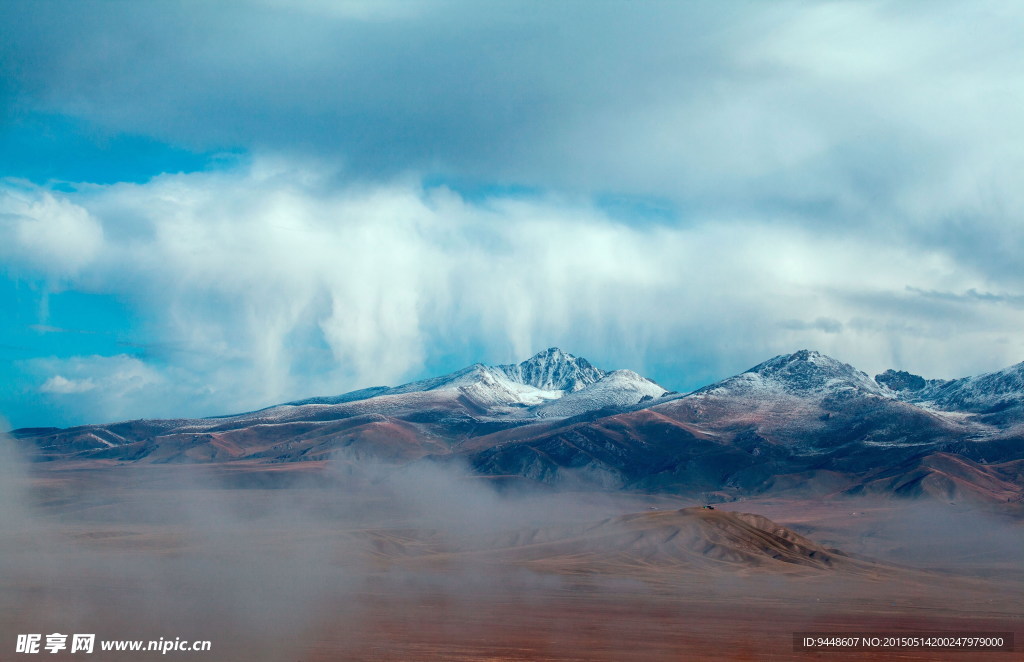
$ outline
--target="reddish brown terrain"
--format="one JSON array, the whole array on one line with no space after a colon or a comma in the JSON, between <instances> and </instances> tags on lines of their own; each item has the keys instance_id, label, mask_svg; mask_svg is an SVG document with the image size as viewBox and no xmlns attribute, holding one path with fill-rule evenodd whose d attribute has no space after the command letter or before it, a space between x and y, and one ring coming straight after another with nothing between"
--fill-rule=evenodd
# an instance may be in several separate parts
<instances>
[{"instance_id":1,"label":"reddish brown terrain","mask_svg":"<svg viewBox=\"0 0 1024 662\"><path fill-rule=\"evenodd\" d=\"M518 365L472 367L434 379L296 402L235 416L17 430L3 449L25 454L2 463L0 633L8 654L18 633L85 632L107 639L209 639L213 652L167 654L214 660L461 660L900 659L1011 659L1020 653L885 649L851 653L794 651L794 633L1007 632L1024 648L1024 543L1021 364L990 375L945 382L891 372L872 378L816 351L780 356L688 395L672 394L631 371L606 372L553 347ZM145 653L103 653L111 659L148 659Z\"/></svg>"},{"instance_id":2,"label":"reddish brown terrain","mask_svg":"<svg viewBox=\"0 0 1024 662\"><path fill-rule=\"evenodd\" d=\"M997 508L888 498L760 499L719 505L712 511L681 497L637 493L553 492L498 494L485 479L419 470L402 474L353 475L320 463L295 463L275 466L38 465L14 480L2 549L0 620L4 643L25 632L95 632L100 638L209 638L212 653L167 653L171 657L218 660L526 660L833 659L974 660L980 654L927 651L864 653L808 653L793 651L794 631L1011 631L1024 642L1024 574L1019 563L1024 533L1014 505ZM169 659L158 654L106 653L91 659ZM986 653L993 659L1015 659L1020 653Z\"/></svg>"},{"instance_id":3,"label":"reddish brown terrain","mask_svg":"<svg viewBox=\"0 0 1024 662\"><path fill-rule=\"evenodd\" d=\"M19 444L39 462L114 462L126 464L210 463L215 465L238 464L239 470L262 464L342 462L358 469L364 463L453 463L481 475L560 488L619 489L674 493L721 501L783 493L795 497L872 495L1010 504L1024 499L1024 363L984 376L945 381L887 372L874 378L828 356L808 350L777 356L742 373L687 394L672 393L628 369L606 372L554 347L519 364L489 367L478 364L447 375L393 387L374 387L341 395L297 401L237 415L202 419L139 420L61 428L28 428L11 431Z\"/></svg>"}]
</instances>

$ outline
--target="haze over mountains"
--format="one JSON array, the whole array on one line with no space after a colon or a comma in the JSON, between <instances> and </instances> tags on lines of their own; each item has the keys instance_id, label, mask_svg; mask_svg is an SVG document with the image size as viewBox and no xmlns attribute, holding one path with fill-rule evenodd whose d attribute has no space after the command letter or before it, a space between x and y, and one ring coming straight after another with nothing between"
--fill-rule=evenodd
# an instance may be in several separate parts
<instances>
[{"instance_id":1,"label":"haze over mountains","mask_svg":"<svg viewBox=\"0 0 1024 662\"><path fill-rule=\"evenodd\" d=\"M478 474L558 485L582 485L698 494L712 501L765 493L929 495L946 500L1019 501L1024 493L1024 362L992 374L945 381L890 370L873 378L833 358L807 349L773 358L742 373L687 394L674 393L629 370L606 371L554 347L518 364L491 366L477 364L451 374L394 387L375 387L340 395L296 401L245 414L217 418L127 422L62 429L20 429L12 433L35 449L38 460L64 461L268 463L321 462L336 457L355 464L368 459L393 463L420 461L463 462Z\"/></svg>"}]
</instances>

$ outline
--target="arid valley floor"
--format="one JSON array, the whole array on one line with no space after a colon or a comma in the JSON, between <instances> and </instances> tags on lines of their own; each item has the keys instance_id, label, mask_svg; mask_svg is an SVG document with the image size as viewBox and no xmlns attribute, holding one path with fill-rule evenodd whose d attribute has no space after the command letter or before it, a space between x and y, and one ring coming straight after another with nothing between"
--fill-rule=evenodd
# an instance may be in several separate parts
<instances>
[{"instance_id":1,"label":"arid valley floor","mask_svg":"<svg viewBox=\"0 0 1024 662\"><path fill-rule=\"evenodd\" d=\"M0 628L5 646L24 632L89 632L106 639L209 639L212 652L96 653L90 659L303 660L556 660L1019 659L1020 653L919 651L855 653L793 651L794 632L1012 632L1024 644L1024 528L1019 504L1000 506L923 500L830 498L760 498L721 504L709 511L693 500L636 493L528 491L444 469L352 474L318 463L271 466L105 465L95 462L25 465L5 477L4 537L0 543ZM82 655L44 655L49 659L80 659Z\"/></svg>"}]
</instances>

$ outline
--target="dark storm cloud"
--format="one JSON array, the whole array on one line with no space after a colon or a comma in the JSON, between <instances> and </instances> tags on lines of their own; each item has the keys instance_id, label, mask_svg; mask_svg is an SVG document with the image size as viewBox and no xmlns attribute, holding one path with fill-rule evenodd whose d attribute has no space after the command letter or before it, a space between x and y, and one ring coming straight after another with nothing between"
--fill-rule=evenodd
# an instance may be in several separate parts
<instances>
[{"instance_id":1,"label":"dark storm cloud","mask_svg":"<svg viewBox=\"0 0 1024 662\"><path fill-rule=\"evenodd\" d=\"M628 121L629 110L667 96L697 94L704 79L726 65L720 55L738 29L732 19L742 5L727 11L708 6L651 5L427 2L386 5L350 3L255 3L220 5L192 3L26 3L5 5L5 78L14 82L21 109L42 108L86 117L111 131L135 131L200 148L227 146L325 152L343 156L359 174L438 168L465 172L483 168L484 179L503 176L535 181L576 159L553 141L573 127L585 129L589 118L610 113ZM592 143L607 143L608 135L578 136Z\"/></svg>"},{"instance_id":2,"label":"dark storm cloud","mask_svg":"<svg viewBox=\"0 0 1024 662\"><path fill-rule=\"evenodd\" d=\"M700 218L750 214L841 233L873 232L918 238L971 259L1008 225L1019 224L1020 196L1013 187L1024 167L1018 119L1024 107L1024 79L1016 66L1024 52L1013 26L1024 26L1024 11L996 3L662 3L266 2L243 3L5 3L2 58L10 111L62 113L90 120L98 131L141 133L197 150L238 149L309 155L346 162L348 176L380 178L410 171L592 194L613 193L663 197ZM997 249L987 264L1002 268L1008 258Z\"/></svg>"},{"instance_id":3,"label":"dark storm cloud","mask_svg":"<svg viewBox=\"0 0 1024 662\"><path fill-rule=\"evenodd\" d=\"M965 123L956 117L983 104L970 98L976 88L993 91L992 130L1005 126L1007 106L1020 102L1019 90L990 90L1020 50L1004 22L1021 19L1010 9L973 10L957 4L893 5L882 3L460 3L31 3L5 3L4 67L20 106L81 115L112 131L137 131L198 148L235 147L314 151L343 156L358 174L430 169L544 185L706 196L718 205L740 193L745 206L767 204L780 195L786 208L839 209L848 215L894 202L904 185L927 180L931 167L921 157L947 159L950 141L932 132L952 119L954 133ZM988 31L982 41L970 29Z\"/></svg>"},{"instance_id":4,"label":"dark storm cloud","mask_svg":"<svg viewBox=\"0 0 1024 662\"><path fill-rule=\"evenodd\" d=\"M1024 51L1013 27L1024 24L1021 9L995 3L652 3L268 2L244 3L12 2L2 6L2 57L8 113L55 112L87 119L101 132L146 134L196 150L231 148L316 155L345 162L349 176L378 178L406 172L429 173L582 192L658 195L701 217L757 214L837 232L873 231L902 236L910 229L947 247L973 230L983 244L1012 222L1005 210L1019 209L1021 198L1011 187L1024 165L1018 119L1024 100L1019 62ZM943 219L981 216L967 228Z\"/></svg>"}]
</instances>

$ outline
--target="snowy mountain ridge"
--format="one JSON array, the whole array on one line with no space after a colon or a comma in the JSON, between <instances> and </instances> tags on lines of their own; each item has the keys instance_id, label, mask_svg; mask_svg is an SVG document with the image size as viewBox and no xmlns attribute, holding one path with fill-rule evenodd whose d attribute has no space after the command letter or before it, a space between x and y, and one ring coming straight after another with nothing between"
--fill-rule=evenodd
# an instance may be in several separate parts
<instances>
[{"instance_id":1,"label":"snowy mountain ridge","mask_svg":"<svg viewBox=\"0 0 1024 662\"><path fill-rule=\"evenodd\" d=\"M889 370L876 377L876 381L887 383L901 400L924 405L947 411L957 411L981 414L993 414L1011 409L1024 409L1024 361L999 371L951 380L927 380L917 375Z\"/></svg>"},{"instance_id":2,"label":"snowy mountain ridge","mask_svg":"<svg viewBox=\"0 0 1024 662\"><path fill-rule=\"evenodd\" d=\"M489 366L479 363L446 375L412 382L394 387L374 387L336 396L314 398L286 403L283 407L296 407L355 403L383 398L390 401L395 396L434 393L456 397L462 396L498 415L568 416L606 407L638 404L644 398L660 397L667 390L629 370L606 372L596 367L585 359L551 347L520 363ZM551 404L566 398L566 405L557 408Z\"/></svg>"},{"instance_id":3,"label":"snowy mountain ridge","mask_svg":"<svg viewBox=\"0 0 1024 662\"><path fill-rule=\"evenodd\" d=\"M890 389L880 384L863 372L819 352L810 350L802 350L789 354L776 356L742 373L697 390L693 395L760 395L767 396L784 394L802 397L832 395L846 392L890 398L896 397Z\"/></svg>"},{"instance_id":4,"label":"snowy mountain ridge","mask_svg":"<svg viewBox=\"0 0 1024 662\"><path fill-rule=\"evenodd\" d=\"M520 363L497 366L496 369L502 372L515 382L533 386L540 389L550 391L556 390L571 393L582 389L595 383L605 376L605 372L595 367L586 360L564 352L556 347L551 347Z\"/></svg>"},{"instance_id":5,"label":"snowy mountain ridge","mask_svg":"<svg viewBox=\"0 0 1024 662\"><path fill-rule=\"evenodd\" d=\"M379 386L330 397L315 398L232 416L16 430L10 434L44 460L163 463L191 462L275 464L293 462L334 462L341 455L346 463L371 458L397 464L458 456L480 474L575 485L581 480L631 488L739 495L803 484L809 490L850 493L936 494L949 501L971 494L1000 502L1024 499L1020 466L1024 437L1024 363L988 375L949 381L927 380L903 371L888 371L874 379L844 363L809 349L778 356L690 394L666 393L661 386L629 370L606 371L553 347L518 364L491 366L476 364L446 375L392 387Z\"/></svg>"},{"instance_id":6,"label":"snowy mountain ridge","mask_svg":"<svg viewBox=\"0 0 1024 662\"><path fill-rule=\"evenodd\" d=\"M547 417L568 417L607 407L624 407L660 398L668 393L663 387L631 370L617 370L605 374L601 379L580 390L568 393L558 399L546 403L537 408L537 415Z\"/></svg>"}]
</instances>

